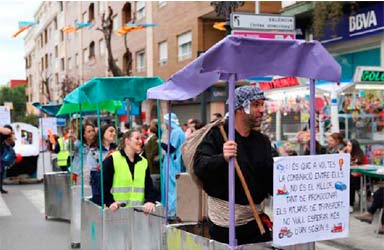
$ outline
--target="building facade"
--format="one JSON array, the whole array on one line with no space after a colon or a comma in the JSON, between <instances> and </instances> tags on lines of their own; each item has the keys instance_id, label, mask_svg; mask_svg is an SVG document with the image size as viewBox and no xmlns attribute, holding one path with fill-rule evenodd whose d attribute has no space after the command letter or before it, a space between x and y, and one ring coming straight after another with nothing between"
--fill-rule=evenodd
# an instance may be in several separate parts
<instances>
[{"instance_id":1,"label":"building facade","mask_svg":"<svg viewBox=\"0 0 384 250\"><path fill-rule=\"evenodd\" d=\"M31 29L25 38L25 55L28 84L27 93L29 102L38 101L44 103L51 101L60 103L65 95L67 90L92 78L112 75L107 66L107 52L104 36L100 30L103 16L109 13L109 6L113 11L113 32L111 40L112 53L118 66L125 72L129 63L129 57L126 52L126 46L131 53L132 63L131 75L140 76L159 76L165 80L196 58L201 53L205 51L226 35L224 31L220 31L213 28L213 24L217 21L223 21L224 17L218 17L209 2L201 1L176 2L170 1L142 1L120 2L107 1L101 2L78 1L74 2L43 2L35 14L35 20L39 23ZM224 88L219 86L206 91L203 109L208 110L205 116L207 120L211 113L217 112L224 113ZM202 111L200 97L184 102L175 103L174 110L179 115L182 122L191 117L200 118ZM279 13L282 2L264 2L247 2L235 11L239 12ZM118 29L128 22L141 23L152 23L157 26L131 32L123 35L117 34ZM144 102L142 109L146 114L146 121L156 116L154 102ZM90 26L66 33L62 30L66 27L85 22L91 22Z\"/></svg>"},{"instance_id":2,"label":"building facade","mask_svg":"<svg viewBox=\"0 0 384 250\"><path fill-rule=\"evenodd\" d=\"M334 25L331 20L324 21L324 28L322 33L316 37L313 31L314 9L318 3L312 2L300 1L282 9L282 15L296 16L296 27L301 31L301 35L296 37L300 39L314 40L319 40L328 51L332 54L342 67L342 78L352 80L354 74L357 66L384 66L384 2L340 2L341 6L340 14L335 20Z\"/></svg>"}]
</instances>

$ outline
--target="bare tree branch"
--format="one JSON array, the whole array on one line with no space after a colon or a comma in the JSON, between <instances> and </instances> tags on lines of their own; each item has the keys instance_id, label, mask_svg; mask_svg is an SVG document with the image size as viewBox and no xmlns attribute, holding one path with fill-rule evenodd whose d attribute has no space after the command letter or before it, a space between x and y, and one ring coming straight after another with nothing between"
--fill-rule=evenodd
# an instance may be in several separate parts
<instances>
[{"instance_id":1,"label":"bare tree branch","mask_svg":"<svg viewBox=\"0 0 384 250\"><path fill-rule=\"evenodd\" d=\"M113 29L113 20L112 15L113 17L113 12L112 7L108 6L109 13L108 14L106 19L105 17L105 13L102 14L102 23L101 28L97 28L96 30L103 32L106 46L107 50L108 62L108 70L110 70L111 71L113 76L123 76L124 74L118 65L117 65L113 56L111 44L111 40Z\"/></svg>"}]
</instances>

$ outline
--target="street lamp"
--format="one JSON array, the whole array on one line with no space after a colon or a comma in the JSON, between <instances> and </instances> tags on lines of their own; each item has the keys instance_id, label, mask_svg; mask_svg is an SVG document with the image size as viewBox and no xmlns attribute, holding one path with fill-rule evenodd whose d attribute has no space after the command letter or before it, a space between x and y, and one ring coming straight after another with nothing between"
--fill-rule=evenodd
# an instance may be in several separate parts
<instances>
[{"instance_id":1,"label":"street lamp","mask_svg":"<svg viewBox=\"0 0 384 250\"><path fill-rule=\"evenodd\" d=\"M214 7L216 14L217 17L224 17L226 21L225 28L226 26L226 35L228 35L231 33L230 24L230 14L239 7L243 6L244 5L244 1L213 1L209 3L211 4L210 5Z\"/></svg>"}]
</instances>

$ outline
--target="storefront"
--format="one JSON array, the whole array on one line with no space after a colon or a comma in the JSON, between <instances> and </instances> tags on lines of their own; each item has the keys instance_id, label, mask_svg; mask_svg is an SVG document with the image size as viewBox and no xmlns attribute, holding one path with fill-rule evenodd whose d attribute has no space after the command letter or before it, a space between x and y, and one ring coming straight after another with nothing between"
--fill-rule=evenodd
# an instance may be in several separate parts
<instances>
[{"instance_id":1,"label":"storefront","mask_svg":"<svg viewBox=\"0 0 384 250\"><path fill-rule=\"evenodd\" d=\"M359 109L357 109L358 113L350 118L356 122L354 122L356 131L360 131L360 134L355 135L361 141L365 144L367 154L370 159L371 163L378 164L384 164L384 95L383 91L384 87L384 67L370 67L362 66L357 68L354 77L355 87L361 97L361 102L356 105Z\"/></svg>"},{"instance_id":2,"label":"storefront","mask_svg":"<svg viewBox=\"0 0 384 250\"><path fill-rule=\"evenodd\" d=\"M352 79L357 67L360 66L380 66L384 59L384 38L383 34L384 30L384 2L377 2L368 7L359 9L357 12L344 15L341 18L335 29L332 29L331 23L328 24L323 36L320 41L342 66L342 79Z\"/></svg>"}]
</instances>

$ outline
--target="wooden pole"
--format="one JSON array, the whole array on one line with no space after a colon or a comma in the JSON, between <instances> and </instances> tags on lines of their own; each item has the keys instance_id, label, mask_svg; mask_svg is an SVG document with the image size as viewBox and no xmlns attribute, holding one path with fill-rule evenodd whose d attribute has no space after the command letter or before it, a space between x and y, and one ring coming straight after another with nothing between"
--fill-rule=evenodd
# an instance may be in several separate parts
<instances>
[{"instance_id":1,"label":"wooden pole","mask_svg":"<svg viewBox=\"0 0 384 250\"><path fill-rule=\"evenodd\" d=\"M252 197L245 179L243 174L238 163L236 157L235 159L235 166L236 172L241 182L241 183L246 195L256 221L261 234L263 235L265 232L264 226L263 225L261 221ZM225 131L223 126L219 126L221 134L224 139L225 142L226 140L227 142L228 138Z\"/></svg>"}]
</instances>

